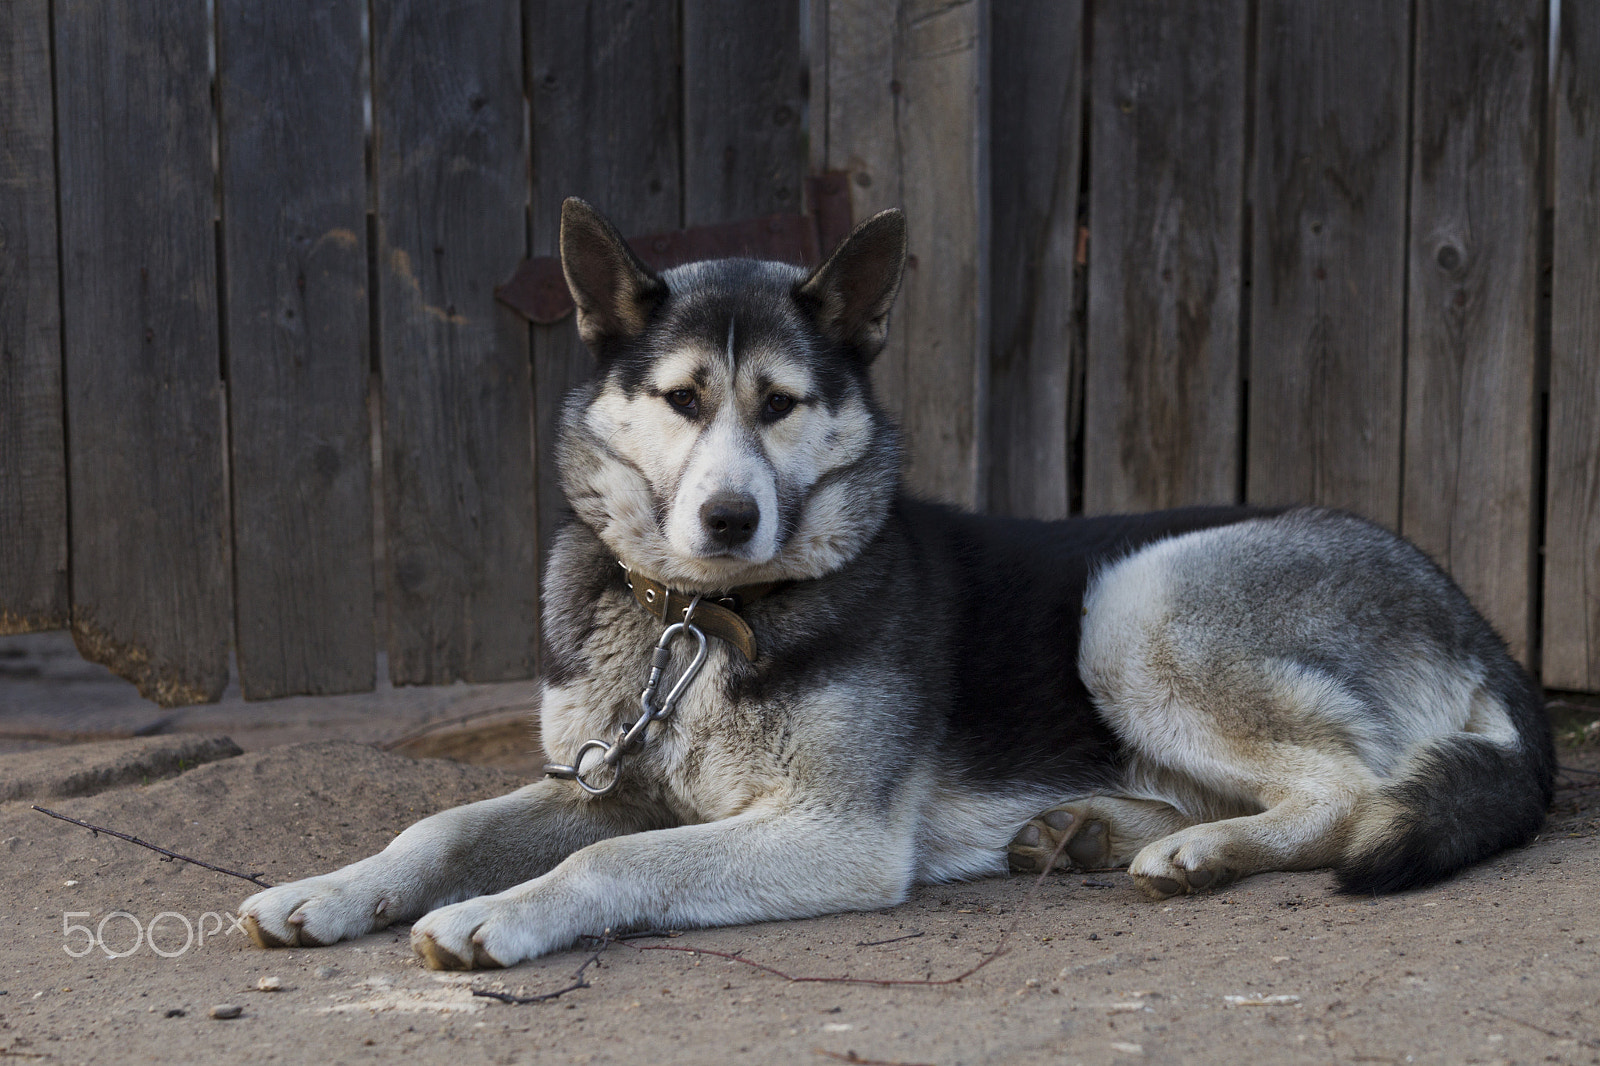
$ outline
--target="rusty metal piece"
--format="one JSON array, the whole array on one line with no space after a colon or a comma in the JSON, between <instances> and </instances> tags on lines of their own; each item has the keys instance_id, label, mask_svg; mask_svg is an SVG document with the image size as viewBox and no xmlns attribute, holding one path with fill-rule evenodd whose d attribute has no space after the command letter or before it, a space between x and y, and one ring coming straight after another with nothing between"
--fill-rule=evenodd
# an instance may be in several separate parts
<instances>
[{"instance_id":1,"label":"rusty metal piece","mask_svg":"<svg viewBox=\"0 0 1600 1066\"><path fill-rule=\"evenodd\" d=\"M573 304L565 280L559 258L553 255L521 260L510 280L496 289L496 298L530 321L542 325L552 324L560 321L573 311Z\"/></svg>"},{"instance_id":2,"label":"rusty metal piece","mask_svg":"<svg viewBox=\"0 0 1600 1066\"><path fill-rule=\"evenodd\" d=\"M830 171L810 176L806 180L806 192L811 215L815 220L817 232L817 246L821 255L829 254L849 233L853 226L852 211L849 189L850 174L846 171Z\"/></svg>"},{"instance_id":3,"label":"rusty metal piece","mask_svg":"<svg viewBox=\"0 0 1600 1066\"><path fill-rule=\"evenodd\" d=\"M829 172L807 178L807 193L811 214L775 214L743 221L704 226L628 239L629 245L646 265L656 272L697 260L738 256L814 265L852 228L847 172ZM535 324L547 325L562 321L573 309L558 256L544 256L521 261L510 280L496 289L496 298Z\"/></svg>"}]
</instances>

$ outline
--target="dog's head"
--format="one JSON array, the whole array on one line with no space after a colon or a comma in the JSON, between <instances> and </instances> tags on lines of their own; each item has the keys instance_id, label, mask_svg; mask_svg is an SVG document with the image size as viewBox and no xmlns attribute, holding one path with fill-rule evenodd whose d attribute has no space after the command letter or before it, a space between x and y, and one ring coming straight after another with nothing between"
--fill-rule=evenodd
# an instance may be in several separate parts
<instances>
[{"instance_id":1,"label":"dog's head","mask_svg":"<svg viewBox=\"0 0 1600 1066\"><path fill-rule=\"evenodd\" d=\"M581 336L599 363L599 378L570 398L563 419L559 460L564 490L575 511L624 562L679 588L713 591L759 581L820 576L844 564L878 533L899 480L898 435L872 397L867 372L882 348L905 257L905 225L898 210L863 221L815 272L780 263L733 259L694 263L655 274L643 265L608 221L581 200L569 199L562 208L561 256Z\"/></svg>"}]
</instances>

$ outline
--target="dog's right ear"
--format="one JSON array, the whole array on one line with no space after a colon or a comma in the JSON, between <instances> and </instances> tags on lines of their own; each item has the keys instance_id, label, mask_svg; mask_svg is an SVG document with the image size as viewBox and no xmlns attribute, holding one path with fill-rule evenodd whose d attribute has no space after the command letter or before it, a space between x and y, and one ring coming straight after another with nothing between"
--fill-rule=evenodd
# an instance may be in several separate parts
<instances>
[{"instance_id":1,"label":"dog's right ear","mask_svg":"<svg viewBox=\"0 0 1600 1066\"><path fill-rule=\"evenodd\" d=\"M664 283L641 262L615 227L587 202L572 196L564 201L561 215L560 248L562 267L576 310L577 324L581 338L598 359L608 341L630 340L644 330L652 310L668 292Z\"/></svg>"},{"instance_id":2,"label":"dog's right ear","mask_svg":"<svg viewBox=\"0 0 1600 1066\"><path fill-rule=\"evenodd\" d=\"M887 340L888 316L899 288L906 258L906 227L903 212L894 209L882 211L861 223L842 241L825 262L795 289L795 296L809 311L825 336L854 350L861 361L869 363L880 353Z\"/></svg>"}]
</instances>

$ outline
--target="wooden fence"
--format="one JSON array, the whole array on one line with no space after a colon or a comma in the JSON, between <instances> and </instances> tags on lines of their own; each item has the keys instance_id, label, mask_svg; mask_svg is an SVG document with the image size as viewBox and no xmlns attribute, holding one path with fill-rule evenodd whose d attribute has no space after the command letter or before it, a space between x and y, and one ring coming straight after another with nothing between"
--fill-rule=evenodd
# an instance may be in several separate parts
<instances>
[{"instance_id":1,"label":"wooden fence","mask_svg":"<svg viewBox=\"0 0 1600 1066\"><path fill-rule=\"evenodd\" d=\"M1355 509L1406 533L1452 571L1549 686L1600 691L1600 4L1566 4L1553 38L1548 0L786 0L9 0L0 24L0 632L71 626L81 647L165 704L217 698L233 647L247 698L370 689L380 646L396 684L523 678L536 670L538 551L563 512L548 458L562 394L591 369L569 321L531 326L494 297L523 258L553 253L561 198L586 196L634 236L802 211L807 173L840 173L855 218L891 204L908 209L912 261L877 383L906 428L917 490L995 512L1043 516L1230 500L1319 502Z\"/></svg>"}]
</instances>

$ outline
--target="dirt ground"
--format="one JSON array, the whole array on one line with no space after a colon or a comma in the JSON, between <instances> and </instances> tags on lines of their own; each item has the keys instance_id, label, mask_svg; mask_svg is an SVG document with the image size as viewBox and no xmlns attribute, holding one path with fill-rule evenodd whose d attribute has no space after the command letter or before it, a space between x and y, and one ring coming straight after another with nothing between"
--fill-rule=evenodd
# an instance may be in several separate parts
<instances>
[{"instance_id":1,"label":"dirt ground","mask_svg":"<svg viewBox=\"0 0 1600 1066\"><path fill-rule=\"evenodd\" d=\"M567 986L594 946L493 972L439 975L419 967L400 928L322 950L256 950L226 917L253 886L44 816L30 802L276 883L317 873L371 853L427 812L508 791L539 761L515 716L527 686L480 686L243 706L238 700L174 715L143 706L47 635L0 643L0 888L0 1058L45 1062L387 1061L403 1051L420 1063L1039 1063L1600 1063L1600 747L1564 748L1562 787L1540 840L1431 890L1377 899L1336 896L1326 872L1257 876L1217 895L1148 903L1121 873L1024 878L922 888L893 910L703 931L609 945L585 972L588 985L541 1004L511 1005L472 995L474 989L537 995ZM876 985L797 981L687 948L735 954L799 977L950 978L980 962L1010 930L1005 954L959 983ZM426 722L472 717L401 748L501 762L489 767L379 750ZM231 1020L210 1016L219 1004L242 1008Z\"/></svg>"}]
</instances>

